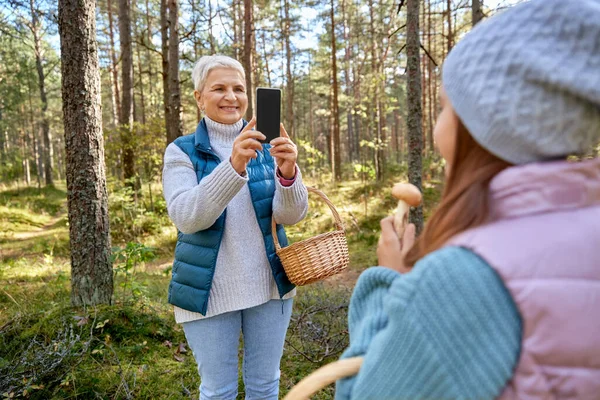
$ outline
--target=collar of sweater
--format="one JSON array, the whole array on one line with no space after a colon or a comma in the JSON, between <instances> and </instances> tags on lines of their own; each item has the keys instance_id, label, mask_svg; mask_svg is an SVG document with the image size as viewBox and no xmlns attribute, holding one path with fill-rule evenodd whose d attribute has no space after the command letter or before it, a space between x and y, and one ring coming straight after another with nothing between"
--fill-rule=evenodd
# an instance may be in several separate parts
<instances>
[{"instance_id":1,"label":"collar of sweater","mask_svg":"<svg viewBox=\"0 0 600 400\"><path fill-rule=\"evenodd\" d=\"M232 147L235 138L239 135L243 125L243 118L233 124L223 124L215 121L206 116L204 118L207 127L209 139L212 146L221 147Z\"/></svg>"}]
</instances>

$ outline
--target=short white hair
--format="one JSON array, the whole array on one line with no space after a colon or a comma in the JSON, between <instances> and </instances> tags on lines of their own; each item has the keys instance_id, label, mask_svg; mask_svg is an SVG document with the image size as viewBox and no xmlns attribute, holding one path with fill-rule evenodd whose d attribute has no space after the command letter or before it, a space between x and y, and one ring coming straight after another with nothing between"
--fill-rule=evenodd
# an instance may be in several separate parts
<instances>
[{"instance_id":1,"label":"short white hair","mask_svg":"<svg viewBox=\"0 0 600 400\"><path fill-rule=\"evenodd\" d=\"M207 77L210 71L216 68L230 68L239 72L244 80L245 82L245 72L243 67L240 62L230 57L222 55L212 55L208 56L202 56L196 63L192 72L192 77L195 90L201 92L206 82Z\"/></svg>"}]
</instances>

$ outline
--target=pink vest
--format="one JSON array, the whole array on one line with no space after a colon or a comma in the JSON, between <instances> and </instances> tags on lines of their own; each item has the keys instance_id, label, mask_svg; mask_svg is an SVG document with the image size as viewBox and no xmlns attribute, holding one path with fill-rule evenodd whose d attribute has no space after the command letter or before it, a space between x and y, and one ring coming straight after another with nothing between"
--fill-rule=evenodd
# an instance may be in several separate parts
<instances>
[{"instance_id":1,"label":"pink vest","mask_svg":"<svg viewBox=\"0 0 600 400\"><path fill-rule=\"evenodd\" d=\"M523 334L520 358L513 377L501 395L505 399L600 399L600 158L578 163L556 162L513 167L504 171L491 181L490 222L485 225L465 232L450 240L449 244L465 247L480 255L500 276L513 297L523 320Z\"/></svg>"}]
</instances>

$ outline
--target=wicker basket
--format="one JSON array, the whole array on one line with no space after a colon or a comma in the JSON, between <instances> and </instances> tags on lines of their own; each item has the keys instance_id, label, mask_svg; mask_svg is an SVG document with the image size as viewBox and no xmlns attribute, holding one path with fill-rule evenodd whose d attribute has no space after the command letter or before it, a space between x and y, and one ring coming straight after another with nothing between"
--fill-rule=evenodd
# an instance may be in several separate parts
<instances>
[{"instance_id":1,"label":"wicker basket","mask_svg":"<svg viewBox=\"0 0 600 400\"><path fill-rule=\"evenodd\" d=\"M335 231L322 234L292 244L283 248L280 245L276 234L273 235L276 252L280 259L290 282L298 286L307 285L334 275L346 269L349 263L349 255L345 232L341 219L336 209L324 193L312 187L307 187L308 191L317 194L329 207L333 215L336 227ZM272 218L272 231L275 232L275 220Z\"/></svg>"},{"instance_id":2,"label":"wicker basket","mask_svg":"<svg viewBox=\"0 0 600 400\"><path fill-rule=\"evenodd\" d=\"M361 366L364 360L363 357L354 357L352 358L342 359L323 366L304 378L293 387L284 398L283 400L309 400L315 393L340 379L355 375L359 372Z\"/></svg>"}]
</instances>

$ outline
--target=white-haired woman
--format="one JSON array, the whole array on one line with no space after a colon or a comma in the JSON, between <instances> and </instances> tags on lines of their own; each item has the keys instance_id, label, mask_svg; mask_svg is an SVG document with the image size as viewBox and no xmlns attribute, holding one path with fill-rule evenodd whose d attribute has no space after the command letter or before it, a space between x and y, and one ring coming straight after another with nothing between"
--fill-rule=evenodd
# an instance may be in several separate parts
<instances>
[{"instance_id":1,"label":"white-haired woman","mask_svg":"<svg viewBox=\"0 0 600 400\"><path fill-rule=\"evenodd\" d=\"M235 399L238 392L238 350L241 332L244 346L243 373L246 399L278 399L280 364L285 336L291 315L294 287L289 281L275 252L271 229L271 217L281 224L295 224L304 218L308 207L307 192L296 164L298 150L281 124L281 136L264 145L260 141L266 137L254 129L255 118L248 123L242 119L248 105L244 69L239 62L229 57L216 55L200 57L193 70L194 94L198 107L205 114L194 133L178 138L167 147L164 158L163 187L169 215L178 230L178 235L168 301L174 305L176 323L182 323L188 343L194 354L201 379L200 399ZM286 243L285 233L279 224L277 232L280 242Z\"/></svg>"}]
</instances>

